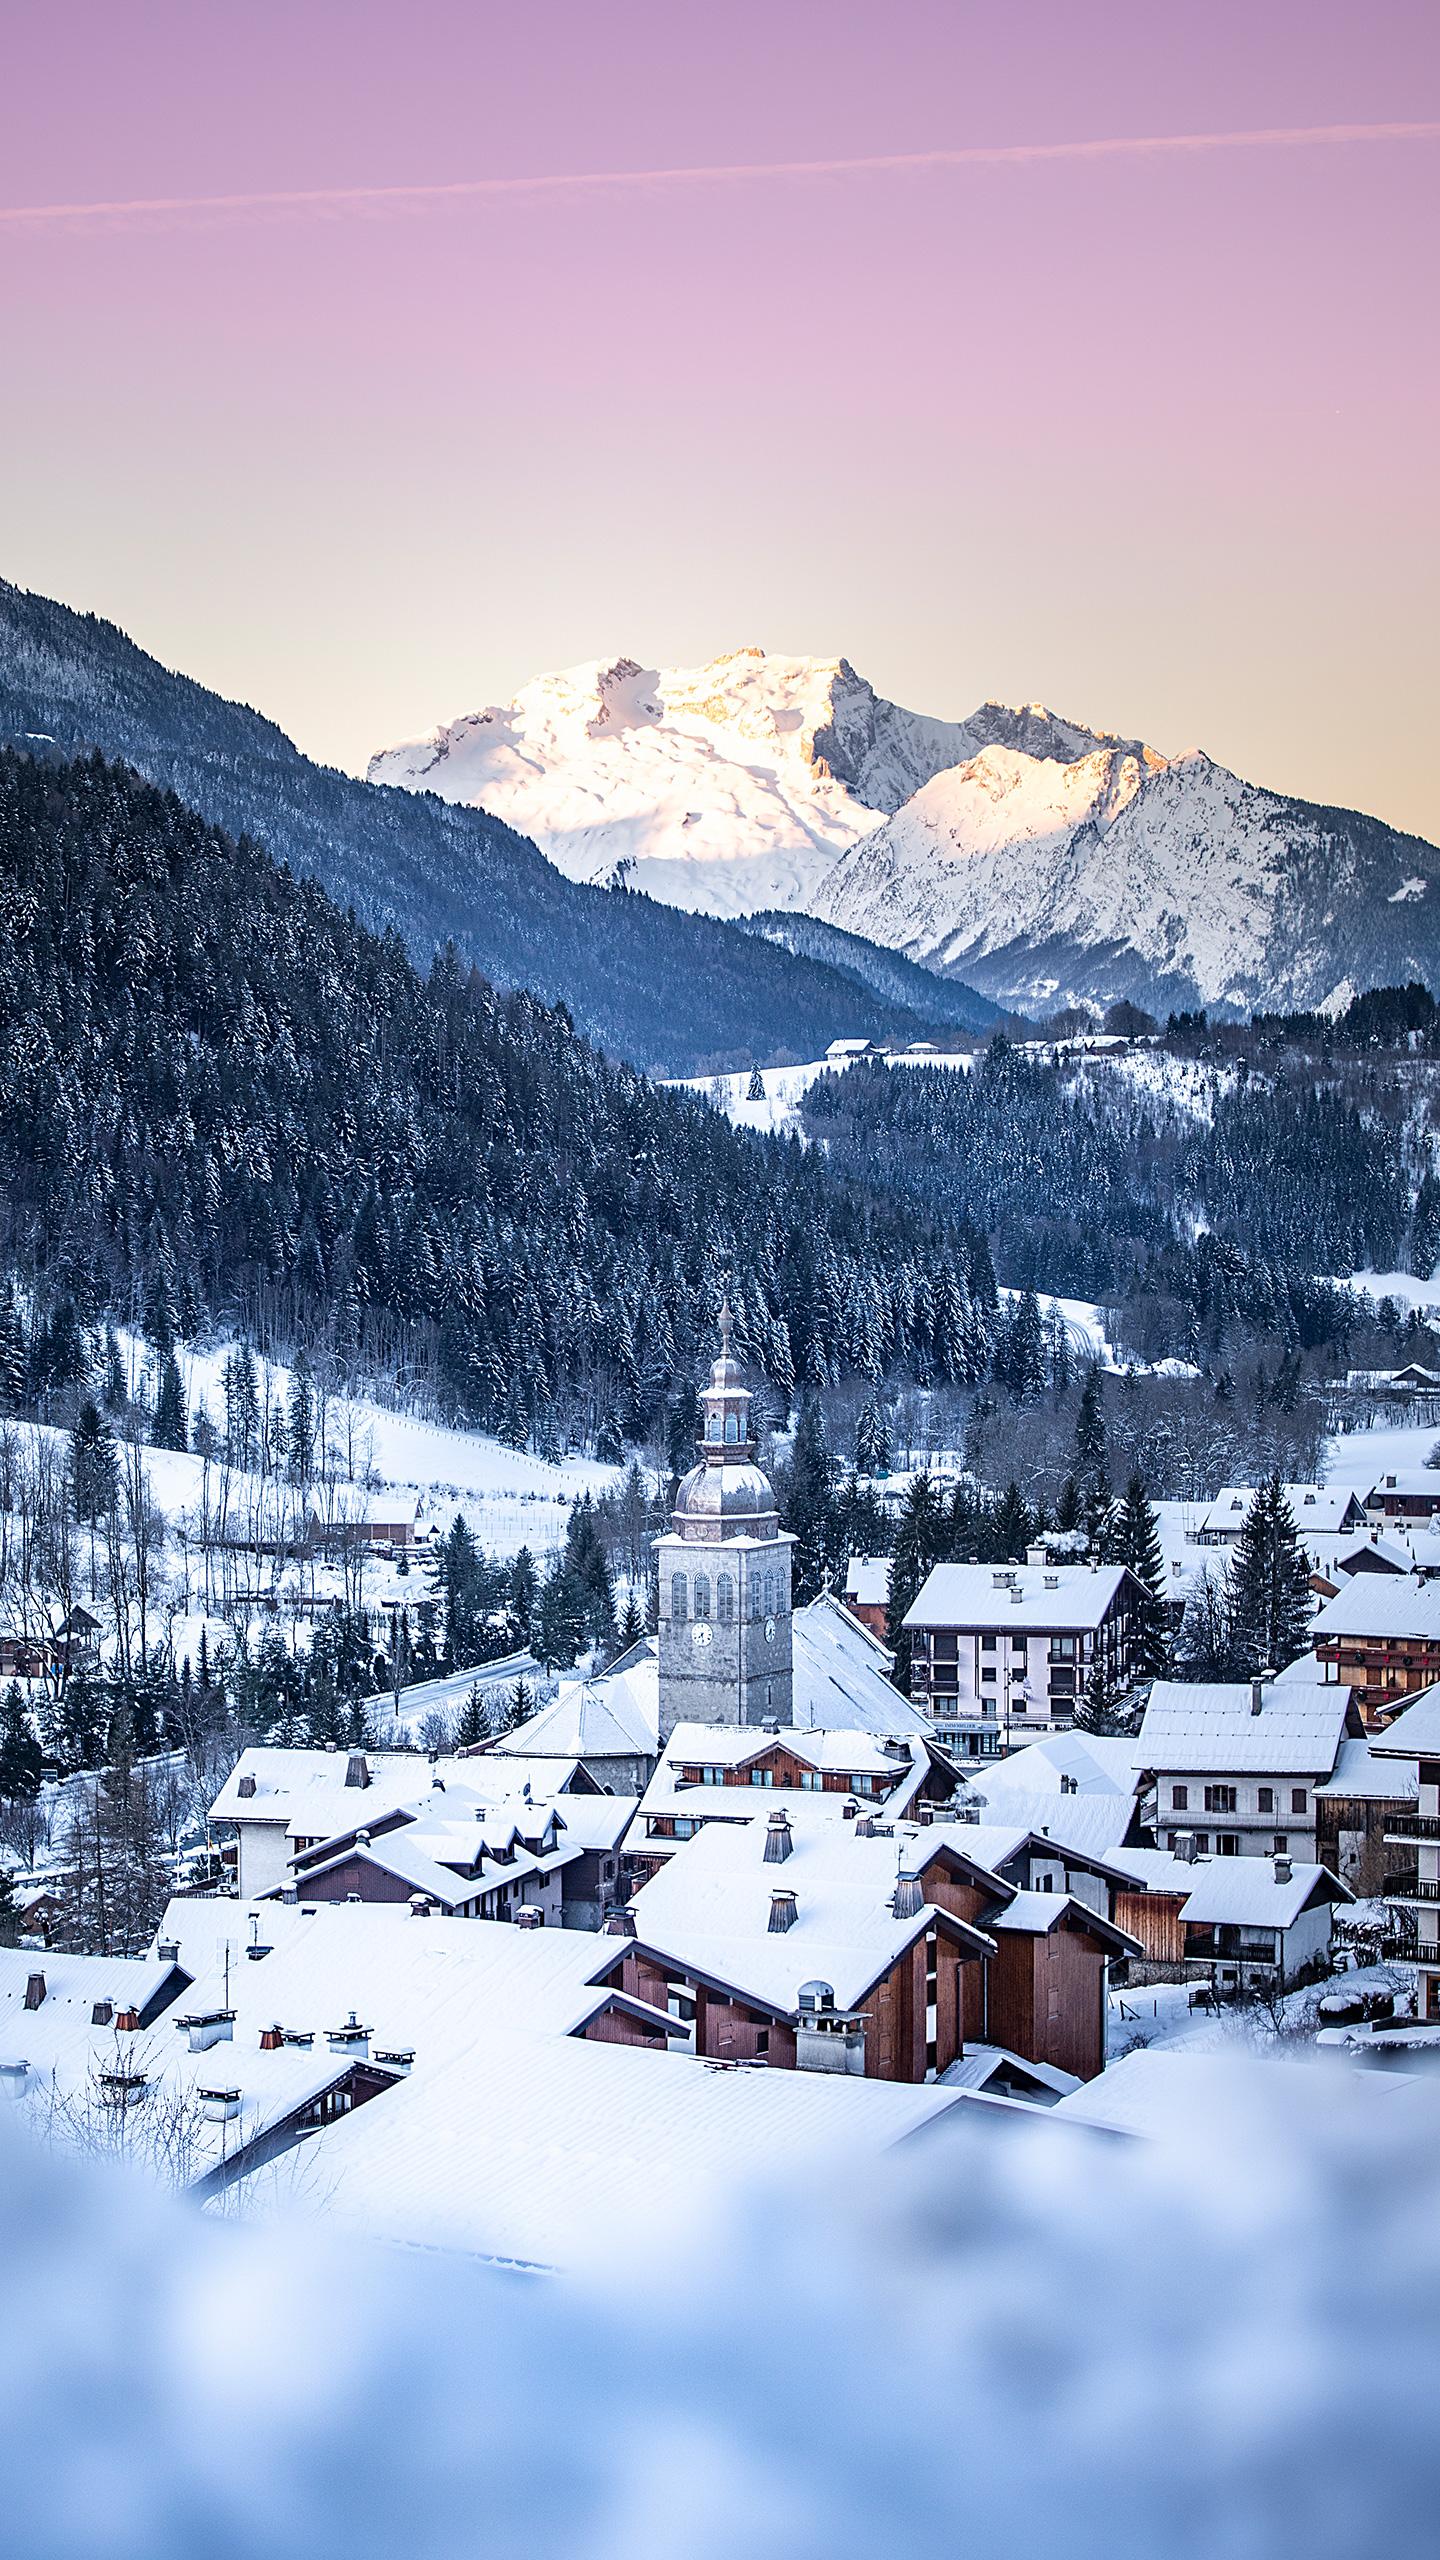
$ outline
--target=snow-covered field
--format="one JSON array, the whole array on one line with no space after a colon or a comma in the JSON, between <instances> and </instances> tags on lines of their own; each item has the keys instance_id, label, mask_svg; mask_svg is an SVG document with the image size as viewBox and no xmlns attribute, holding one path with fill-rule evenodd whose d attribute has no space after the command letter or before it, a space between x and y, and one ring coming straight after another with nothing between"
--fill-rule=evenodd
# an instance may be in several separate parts
<instances>
[{"instance_id":1,"label":"snow-covered field","mask_svg":"<svg viewBox=\"0 0 1440 2560\"><path fill-rule=\"evenodd\" d=\"M415 1499L421 1526L448 1527L458 1509L486 1550L509 1558L524 1544L540 1555L562 1542L570 1508L583 1490L598 1492L615 1481L617 1470L577 1454L552 1462L484 1435L393 1409L367 1397L321 1399L317 1390L317 1417L343 1480L368 1491ZM195 1455L151 1449L145 1457L156 1503L173 1518L200 1502L204 1464ZM202 1404L222 1432L225 1410L221 1376L234 1344L182 1348L178 1356L191 1417ZM292 1384L289 1369L256 1356L257 1385L261 1403L285 1409ZM143 1373L145 1350L137 1337L122 1334L122 1347L134 1380Z\"/></svg>"},{"instance_id":2,"label":"snow-covered field","mask_svg":"<svg viewBox=\"0 0 1440 2560\"><path fill-rule=\"evenodd\" d=\"M1331 1279L1328 1285L1353 1291L1378 1301L1389 1297L1404 1307L1420 1310L1440 1322L1440 1277L1421 1278L1410 1272L1394 1271L1379 1273L1368 1271Z\"/></svg>"},{"instance_id":3,"label":"snow-covered field","mask_svg":"<svg viewBox=\"0 0 1440 2560\"><path fill-rule=\"evenodd\" d=\"M1325 1443L1324 1480L1333 1486L1351 1486L1362 1493L1368 1492L1385 1473L1423 1468L1440 1435L1433 1424L1418 1426L1387 1426L1331 1436Z\"/></svg>"},{"instance_id":4,"label":"snow-covered field","mask_svg":"<svg viewBox=\"0 0 1440 2560\"><path fill-rule=\"evenodd\" d=\"M672 1080L678 1089L698 1092L722 1110L735 1126L770 1134L803 1135L798 1108L811 1087L825 1072L842 1072L847 1060L826 1058L801 1064L761 1069L764 1099L749 1099L750 1071L700 1078ZM893 1067L937 1067L969 1071L978 1052L930 1050L886 1056L885 1063Z\"/></svg>"}]
</instances>

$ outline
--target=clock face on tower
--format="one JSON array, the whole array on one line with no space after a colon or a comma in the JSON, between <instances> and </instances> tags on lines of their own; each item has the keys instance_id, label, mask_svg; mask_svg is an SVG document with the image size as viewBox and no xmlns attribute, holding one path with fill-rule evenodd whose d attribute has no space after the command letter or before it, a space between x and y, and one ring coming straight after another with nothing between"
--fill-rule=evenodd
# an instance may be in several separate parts
<instances>
[{"instance_id":1,"label":"clock face on tower","mask_svg":"<svg viewBox=\"0 0 1440 2560\"><path fill-rule=\"evenodd\" d=\"M704 1648L712 1642L712 1628L708 1622L698 1621L692 1627L692 1644L697 1648Z\"/></svg>"}]
</instances>

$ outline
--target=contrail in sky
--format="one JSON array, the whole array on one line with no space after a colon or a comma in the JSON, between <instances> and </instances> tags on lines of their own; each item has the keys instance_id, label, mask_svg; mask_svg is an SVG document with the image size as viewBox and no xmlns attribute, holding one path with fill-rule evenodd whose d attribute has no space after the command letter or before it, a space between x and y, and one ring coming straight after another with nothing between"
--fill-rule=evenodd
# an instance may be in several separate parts
<instances>
[{"instance_id":1,"label":"contrail in sky","mask_svg":"<svg viewBox=\"0 0 1440 2560\"><path fill-rule=\"evenodd\" d=\"M1236 131L989 145L854 157L525 176L510 175L447 181L0 207L0 228L99 228L150 221L167 226L254 215L359 214L508 199L553 198L742 184L759 180L814 180L1212 153L1440 139L1440 121L1261 128Z\"/></svg>"}]
</instances>

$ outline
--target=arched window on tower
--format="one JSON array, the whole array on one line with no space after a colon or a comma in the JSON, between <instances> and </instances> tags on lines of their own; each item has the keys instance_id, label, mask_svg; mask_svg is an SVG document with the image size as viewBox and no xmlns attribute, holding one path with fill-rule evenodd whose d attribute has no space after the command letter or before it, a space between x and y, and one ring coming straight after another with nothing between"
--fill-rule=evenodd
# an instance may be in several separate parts
<instances>
[{"instance_id":1,"label":"arched window on tower","mask_svg":"<svg viewBox=\"0 0 1440 2560\"><path fill-rule=\"evenodd\" d=\"M773 1615L775 1610L776 1576L772 1571L767 1571L764 1576L764 1609L767 1616Z\"/></svg>"},{"instance_id":2,"label":"arched window on tower","mask_svg":"<svg viewBox=\"0 0 1440 2560\"><path fill-rule=\"evenodd\" d=\"M738 1442L740 1436L739 1417L737 1412L731 1408L725 1415L725 1438L727 1443L734 1444Z\"/></svg>"},{"instance_id":3,"label":"arched window on tower","mask_svg":"<svg viewBox=\"0 0 1440 2560\"><path fill-rule=\"evenodd\" d=\"M722 1439L723 1425L722 1418L718 1410L712 1410L708 1418L707 1429L707 1436L713 1442L718 1442Z\"/></svg>"},{"instance_id":4,"label":"arched window on tower","mask_svg":"<svg viewBox=\"0 0 1440 2560\"><path fill-rule=\"evenodd\" d=\"M694 1615L697 1620L709 1618L711 1613L711 1593L708 1575L697 1573L694 1578Z\"/></svg>"},{"instance_id":5,"label":"arched window on tower","mask_svg":"<svg viewBox=\"0 0 1440 2560\"><path fill-rule=\"evenodd\" d=\"M673 1621L684 1622L687 1617L687 1586L685 1574L678 1572L672 1575L671 1594L671 1616Z\"/></svg>"},{"instance_id":6,"label":"arched window on tower","mask_svg":"<svg viewBox=\"0 0 1440 2560\"><path fill-rule=\"evenodd\" d=\"M733 1577L728 1572L718 1575L716 1588L717 1616L720 1623L729 1625L733 1620L735 1611L735 1589Z\"/></svg>"}]
</instances>

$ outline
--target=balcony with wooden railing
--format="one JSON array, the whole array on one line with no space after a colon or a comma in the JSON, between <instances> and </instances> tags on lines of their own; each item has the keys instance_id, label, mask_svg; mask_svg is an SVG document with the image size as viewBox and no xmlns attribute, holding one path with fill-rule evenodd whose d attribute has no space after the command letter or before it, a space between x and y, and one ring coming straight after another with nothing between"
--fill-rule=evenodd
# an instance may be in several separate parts
<instances>
[{"instance_id":1,"label":"balcony with wooden railing","mask_svg":"<svg viewBox=\"0 0 1440 2560\"><path fill-rule=\"evenodd\" d=\"M1440 1815L1413 1813L1398 1813L1385 1816L1384 1839L1389 1840L1411 1840L1440 1841Z\"/></svg>"}]
</instances>

